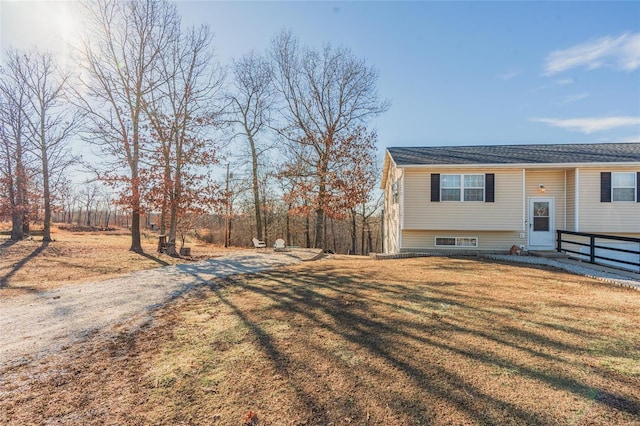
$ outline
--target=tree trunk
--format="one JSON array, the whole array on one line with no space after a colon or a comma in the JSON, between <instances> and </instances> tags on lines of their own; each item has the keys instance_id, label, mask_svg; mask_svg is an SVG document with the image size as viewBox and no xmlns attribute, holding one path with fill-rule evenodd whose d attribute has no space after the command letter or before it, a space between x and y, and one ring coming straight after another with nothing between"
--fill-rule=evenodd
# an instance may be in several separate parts
<instances>
[{"instance_id":1,"label":"tree trunk","mask_svg":"<svg viewBox=\"0 0 640 426\"><path fill-rule=\"evenodd\" d=\"M41 153L43 181L44 211L43 242L51 242L51 200L49 178L48 155L47 157L46 144L44 138L44 120L41 123Z\"/></svg>"},{"instance_id":2,"label":"tree trunk","mask_svg":"<svg viewBox=\"0 0 640 426\"><path fill-rule=\"evenodd\" d=\"M143 250L141 246L140 218L140 211L133 211L131 217L131 228L132 242L131 246L129 250L133 252L139 253L143 253Z\"/></svg>"},{"instance_id":3,"label":"tree trunk","mask_svg":"<svg viewBox=\"0 0 640 426\"><path fill-rule=\"evenodd\" d=\"M358 253L356 253L357 247L357 235L356 218L356 214L355 209L351 209L351 252L350 254L354 255Z\"/></svg>"},{"instance_id":4,"label":"tree trunk","mask_svg":"<svg viewBox=\"0 0 640 426\"><path fill-rule=\"evenodd\" d=\"M23 221L24 217L18 208L14 208L12 212L12 226L11 237L10 239L15 241L24 239L23 225Z\"/></svg>"},{"instance_id":5,"label":"tree trunk","mask_svg":"<svg viewBox=\"0 0 640 426\"><path fill-rule=\"evenodd\" d=\"M255 214L257 238L260 240L264 240L263 227L261 215L261 208L259 192L258 165L258 158L256 149L252 134L245 126L250 146L252 158L252 180Z\"/></svg>"},{"instance_id":6,"label":"tree trunk","mask_svg":"<svg viewBox=\"0 0 640 426\"><path fill-rule=\"evenodd\" d=\"M131 225L131 234L132 238L131 242L131 246L129 250L138 253L144 253L141 244L141 231L140 227L141 223L141 213L139 185L136 172L136 176L132 180L132 194L133 198L132 202ZM128 223L128 216L127 221Z\"/></svg>"},{"instance_id":7,"label":"tree trunk","mask_svg":"<svg viewBox=\"0 0 640 426\"><path fill-rule=\"evenodd\" d=\"M286 220L286 242L287 246L291 246L291 239L290 218L290 211L292 206L290 202L287 207Z\"/></svg>"},{"instance_id":8,"label":"tree trunk","mask_svg":"<svg viewBox=\"0 0 640 426\"><path fill-rule=\"evenodd\" d=\"M73 219L75 208L75 203L76 202L72 203L69 213L69 215L67 219L67 223L72 225Z\"/></svg>"},{"instance_id":9,"label":"tree trunk","mask_svg":"<svg viewBox=\"0 0 640 426\"><path fill-rule=\"evenodd\" d=\"M163 196L163 199L161 207L160 222L159 231L160 235L165 235L166 233L166 212L167 208L165 199Z\"/></svg>"},{"instance_id":10,"label":"tree trunk","mask_svg":"<svg viewBox=\"0 0 640 426\"><path fill-rule=\"evenodd\" d=\"M361 254L364 255L365 253L365 229L366 219L365 213L366 215L366 211L365 209L366 207L363 203L362 208L362 215L361 236Z\"/></svg>"},{"instance_id":11,"label":"tree trunk","mask_svg":"<svg viewBox=\"0 0 640 426\"><path fill-rule=\"evenodd\" d=\"M27 208L26 187L27 185L25 172L21 157L22 157L21 149L19 149L16 154L17 159L16 166L15 204L12 209L12 229L11 240L22 240L29 233L27 214Z\"/></svg>"},{"instance_id":12,"label":"tree trunk","mask_svg":"<svg viewBox=\"0 0 640 426\"><path fill-rule=\"evenodd\" d=\"M333 243L333 249L334 253L337 253L337 243L335 231L334 221L335 220L331 219L331 228Z\"/></svg>"},{"instance_id":13,"label":"tree trunk","mask_svg":"<svg viewBox=\"0 0 640 426\"><path fill-rule=\"evenodd\" d=\"M267 207L267 199L266 192L263 192L262 197L262 212L265 213L261 216L262 218L262 223L263 241L269 246L269 226L270 222ZM262 189L266 191L265 187Z\"/></svg>"},{"instance_id":14,"label":"tree trunk","mask_svg":"<svg viewBox=\"0 0 640 426\"><path fill-rule=\"evenodd\" d=\"M325 219L324 215L324 211L321 207L315 210L316 215L315 232L314 238L315 236L315 242L314 247L323 249L324 245L323 236Z\"/></svg>"},{"instance_id":15,"label":"tree trunk","mask_svg":"<svg viewBox=\"0 0 640 426\"><path fill-rule=\"evenodd\" d=\"M166 146L165 146L163 155L165 164L164 167L164 181L162 199L161 205L160 224L159 231L161 236L166 234L167 215L169 192L171 187L171 183L170 154Z\"/></svg>"},{"instance_id":16,"label":"tree trunk","mask_svg":"<svg viewBox=\"0 0 640 426\"><path fill-rule=\"evenodd\" d=\"M16 190L16 183L17 179L14 181L9 158L7 159L8 169L8 175L9 183L8 181L9 198L11 209L12 221L11 240L20 240L24 238L22 223L24 217L21 211L21 204L18 200L20 191Z\"/></svg>"},{"instance_id":17,"label":"tree trunk","mask_svg":"<svg viewBox=\"0 0 640 426\"><path fill-rule=\"evenodd\" d=\"M306 248L311 248L310 228L310 218L308 214L307 215L305 218L305 234L306 244Z\"/></svg>"},{"instance_id":18,"label":"tree trunk","mask_svg":"<svg viewBox=\"0 0 640 426\"><path fill-rule=\"evenodd\" d=\"M177 214L174 214L172 207L171 211L170 219L169 232L167 241L166 254L176 257L178 254L176 247L177 218Z\"/></svg>"},{"instance_id":19,"label":"tree trunk","mask_svg":"<svg viewBox=\"0 0 640 426\"><path fill-rule=\"evenodd\" d=\"M25 186L22 190L22 208L21 212L22 216L22 228L23 238L29 235L30 231L30 221L29 204L28 193L26 185L26 178L25 181Z\"/></svg>"},{"instance_id":20,"label":"tree trunk","mask_svg":"<svg viewBox=\"0 0 640 426\"><path fill-rule=\"evenodd\" d=\"M315 248L319 248L324 249L325 242L323 237L325 228L325 212L327 193L326 183L328 166L327 162L326 153L321 153L320 162L318 165L318 174L319 178L318 187L318 207L316 211L315 238ZM330 138L326 139L330 141Z\"/></svg>"},{"instance_id":21,"label":"tree trunk","mask_svg":"<svg viewBox=\"0 0 640 426\"><path fill-rule=\"evenodd\" d=\"M180 168L177 164L174 179L174 190L170 198L170 222L166 253L171 256L178 256L178 253L176 249L176 239L177 227L179 212L179 200L181 199L180 188Z\"/></svg>"}]
</instances>

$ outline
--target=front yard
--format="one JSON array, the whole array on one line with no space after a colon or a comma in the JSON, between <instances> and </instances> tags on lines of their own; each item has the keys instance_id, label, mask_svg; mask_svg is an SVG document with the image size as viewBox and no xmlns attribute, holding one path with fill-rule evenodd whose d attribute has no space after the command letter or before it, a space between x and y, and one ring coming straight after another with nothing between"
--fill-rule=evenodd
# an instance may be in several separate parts
<instances>
[{"instance_id":1,"label":"front yard","mask_svg":"<svg viewBox=\"0 0 640 426\"><path fill-rule=\"evenodd\" d=\"M9 369L0 375L0 424L312 424L407 425L430 424L602 424L640 424L640 292L552 270L464 259L430 258L384 261L336 256L328 259L213 283L158 311L154 322L141 328L119 327L45 359Z\"/></svg>"}]
</instances>

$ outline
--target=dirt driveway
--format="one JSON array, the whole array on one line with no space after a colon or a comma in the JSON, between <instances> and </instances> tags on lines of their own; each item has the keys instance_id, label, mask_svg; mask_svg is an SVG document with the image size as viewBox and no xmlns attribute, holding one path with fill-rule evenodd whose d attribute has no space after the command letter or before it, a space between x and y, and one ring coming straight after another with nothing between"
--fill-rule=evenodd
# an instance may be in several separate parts
<instances>
[{"instance_id":1,"label":"dirt driveway","mask_svg":"<svg viewBox=\"0 0 640 426\"><path fill-rule=\"evenodd\" d=\"M69 346L78 340L86 338L109 326L117 326L126 321L141 325L150 321L156 308L196 286L212 279L238 274L256 272L282 265L294 264L301 261L301 254L247 251L243 251L218 258L191 264L182 264L128 274L109 280L70 285L55 290L0 299L0 370L11 365L26 363L45 353L58 351Z\"/></svg>"}]
</instances>

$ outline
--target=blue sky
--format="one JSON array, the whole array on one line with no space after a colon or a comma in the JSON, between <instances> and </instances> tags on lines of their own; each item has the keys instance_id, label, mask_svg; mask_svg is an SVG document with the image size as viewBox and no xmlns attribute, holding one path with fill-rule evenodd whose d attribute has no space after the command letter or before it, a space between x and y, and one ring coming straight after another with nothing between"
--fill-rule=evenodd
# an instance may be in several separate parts
<instances>
[{"instance_id":1,"label":"blue sky","mask_svg":"<svg viewBox=\"0 0 640 426\"><path fill-rule=\"evenodd\" d=\"M357 56L363 57L380 71L379 93L393 102L390 110L371 124L377 128L381 147L498 144L640 141L640 2L232 2L180 1L177 6L188 24L209 23L216 34L215 45L219 60L224 63L252 49L260 51L267 47L272 36L282 29L291 29L304 44L319 47L326 42L350 47ZM25 47L29 44L58 48L72 22L66 11L73 9L74 3L10 2L2 0L0 10L0 41L3 49L10 45Z\"/></svg>"}]
</instances>

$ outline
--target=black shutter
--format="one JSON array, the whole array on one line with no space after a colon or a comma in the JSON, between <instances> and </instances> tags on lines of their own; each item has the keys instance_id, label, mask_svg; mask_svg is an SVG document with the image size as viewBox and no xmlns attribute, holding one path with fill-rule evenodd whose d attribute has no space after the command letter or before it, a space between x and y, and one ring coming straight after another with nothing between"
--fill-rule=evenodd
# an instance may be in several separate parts
<instances>
[{"instance_id":1,"label":"black shutter","mask_svg":"<svg viewBox=\"0 0 640 426\"><path fill-rule=\"evenodd\" d=\"M640 203L640 172L637 172L636 181L636 201Z\"/></svg>"},{"instance_id":2,"label":"black shutter","mask_svg":"<svg viewBox=\"0 0 640 426\"><path fill-rule=\"evenodd\" d=\"M495 200L495 174L491 173L487 174L485 174L485 202L494 202Z\"/></svg>"},{"instance_id":3,"label":"black shutter","mask_svg":"<svg viewBox=\"0 0 640 426\"><path fill-rule=\"evenodd\" d=\"M601 172L601 189L600 202L611 202L611 172Z\"/></svg>"},{"instance_id":4,"label":"black shutter","mask_svg":"<svg viewBox=\"0 0 640 426\"><path fill-rule=\"evenodd\" d=\"M440 174L431 174L431 202L439 202L440 200Z\"/></svg>"}]
</instances>

